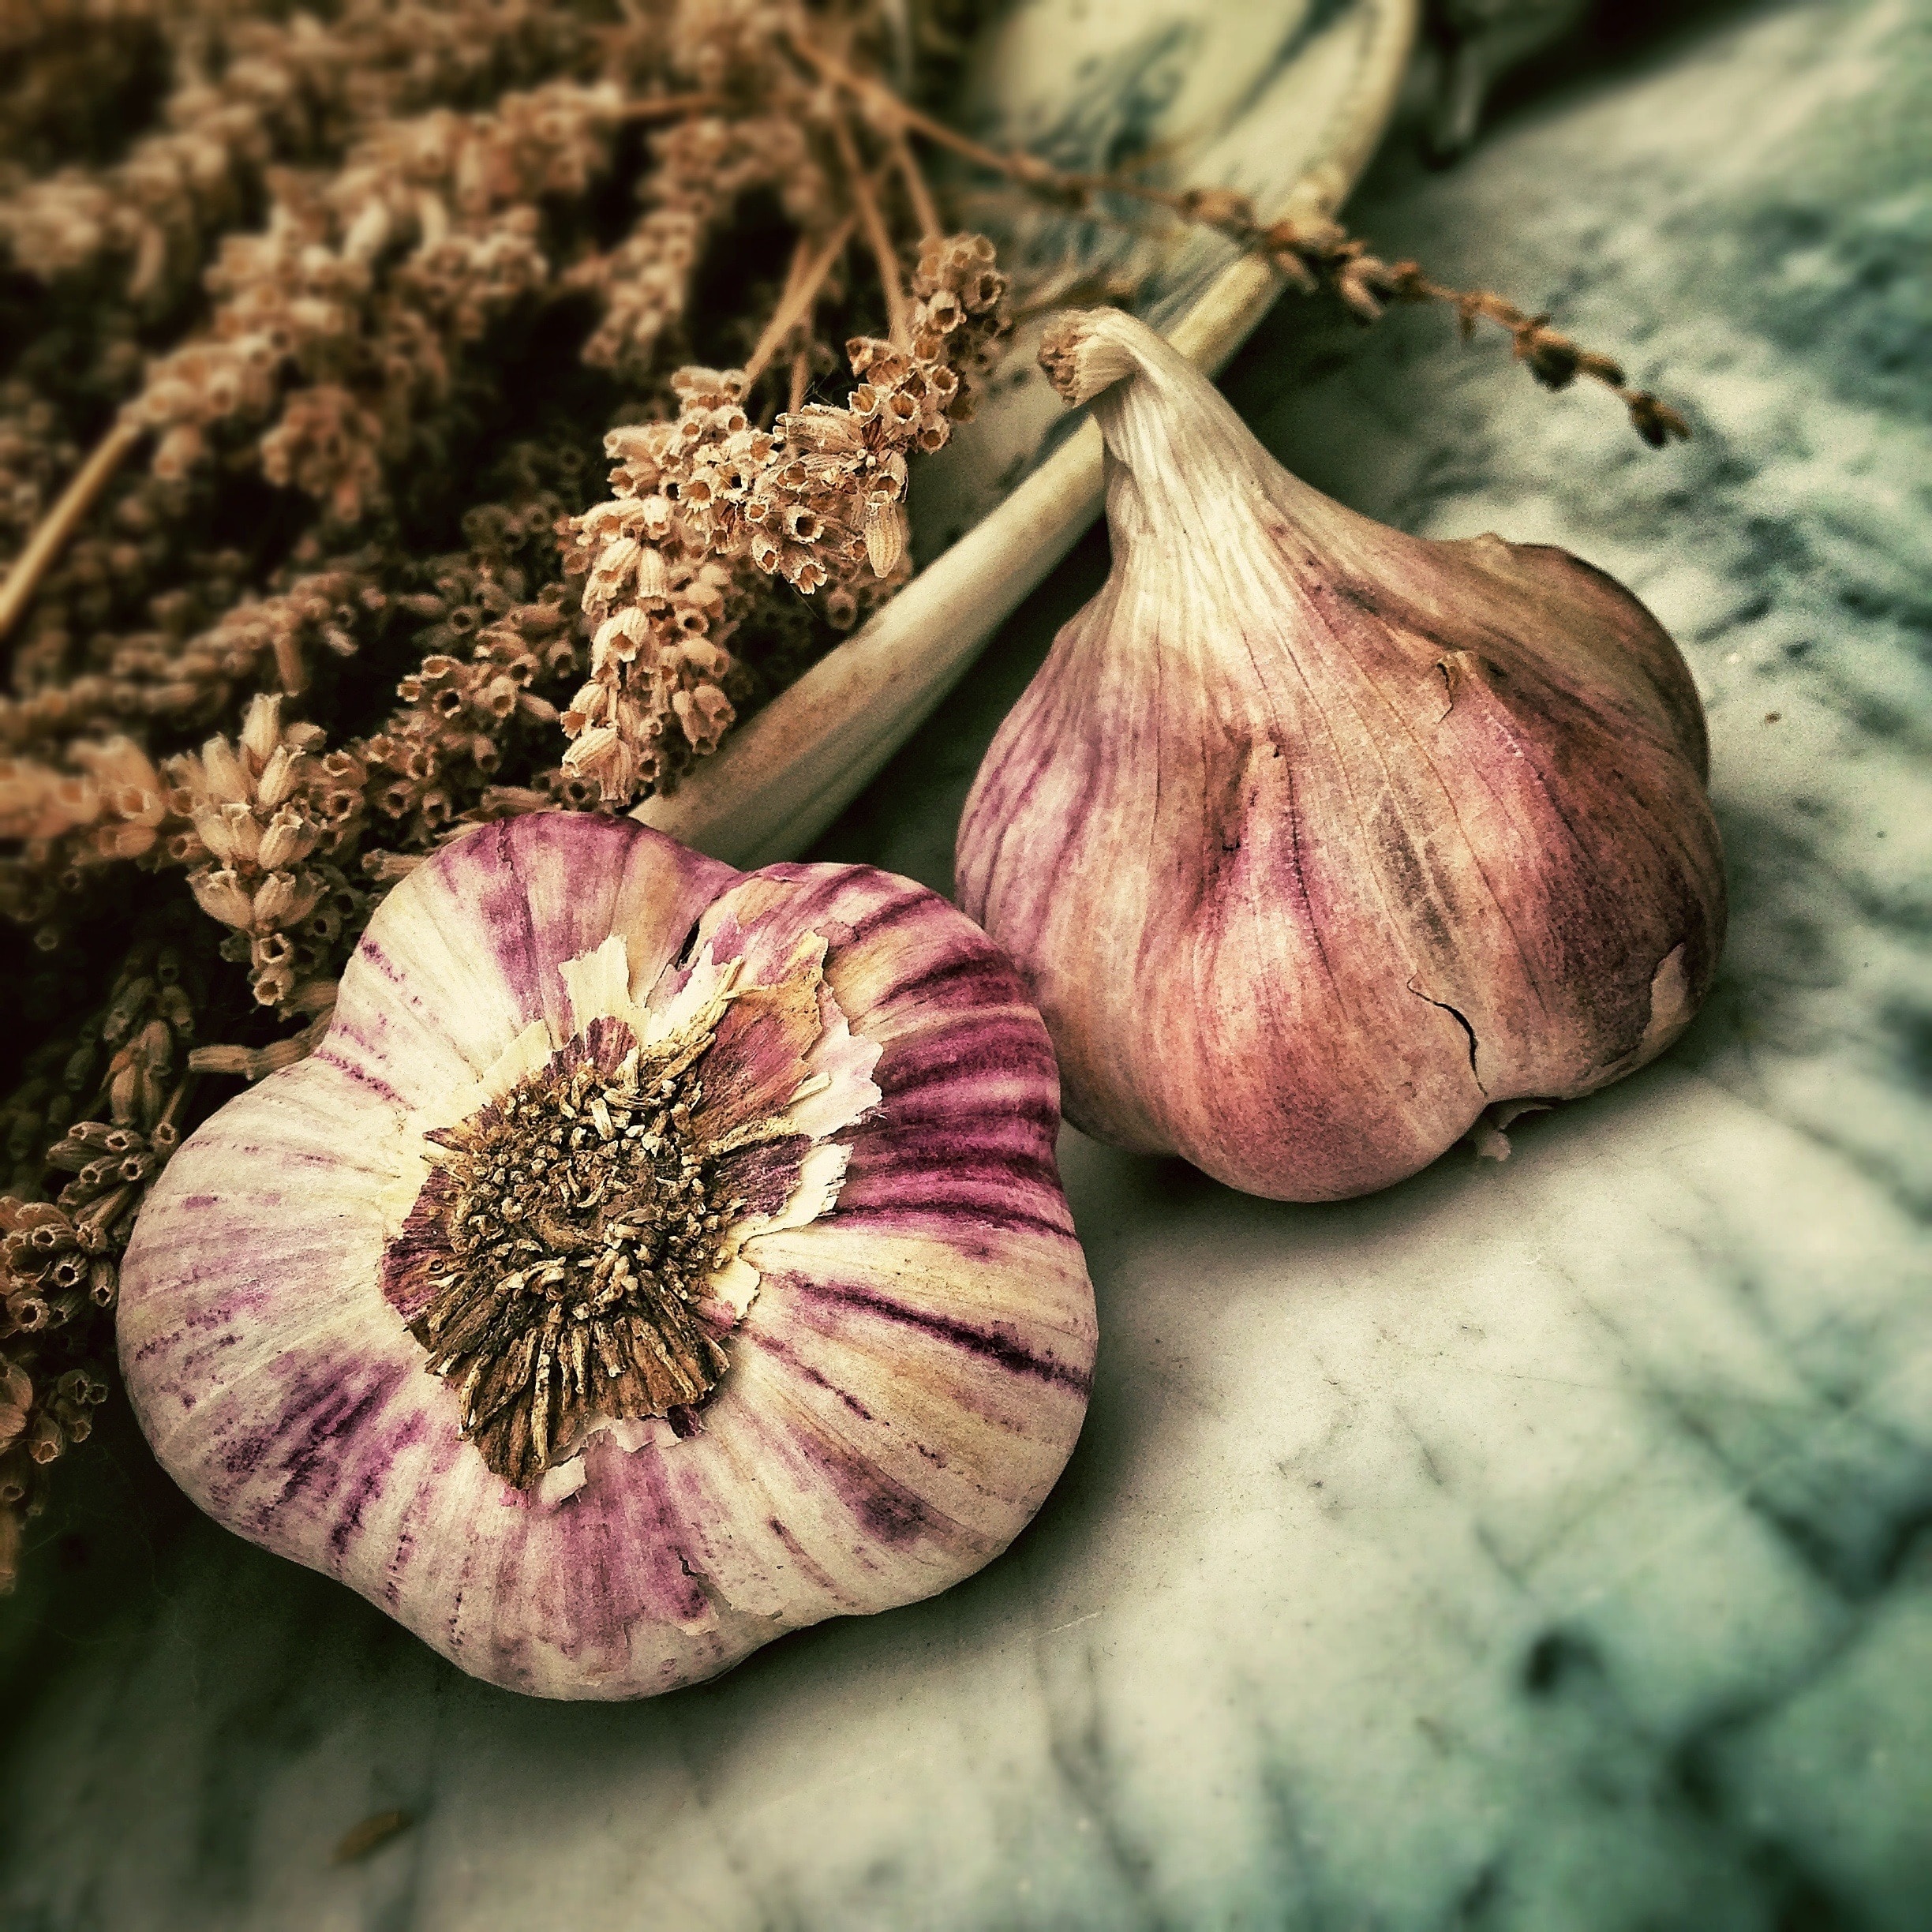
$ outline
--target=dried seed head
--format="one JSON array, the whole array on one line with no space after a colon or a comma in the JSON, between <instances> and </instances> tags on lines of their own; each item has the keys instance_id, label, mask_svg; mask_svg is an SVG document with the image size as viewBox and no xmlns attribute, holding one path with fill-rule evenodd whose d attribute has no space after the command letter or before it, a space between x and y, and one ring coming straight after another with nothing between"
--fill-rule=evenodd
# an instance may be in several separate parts
<instances>
[{"instance_id":1,"label":"dried seed head","mask_svg":"<svg viewBox=\"0 0 1932 1932\"><path fill-rule=\"evenodd\" d=\"M432 1138L446 1151L385 1260L385 1287L408 1275L429 1281L434 1291L410 1330L429 1352L428 1368L457 1388L463 1428L493 1472L523 1488L572 1452L593 1420L657 1417L701 1403L717 1384L727 1357L697 1309L706 1278L720 1263L720 1227L742 1204L721 1190L718 1154L690 1125L702 1097L700 1064L713 1039L710 1028L642 1052L630 1028L606 1020L590 1040L575 1039L507 1095Z\"/></svg>"}]
</instances>

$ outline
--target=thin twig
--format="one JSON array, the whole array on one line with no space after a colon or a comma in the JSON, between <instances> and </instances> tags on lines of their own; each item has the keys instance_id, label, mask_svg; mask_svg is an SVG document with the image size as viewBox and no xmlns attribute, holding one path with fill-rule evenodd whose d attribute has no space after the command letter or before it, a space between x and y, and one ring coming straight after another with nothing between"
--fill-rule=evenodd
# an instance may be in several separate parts
<instances>
[{"instance_id":1,"label":"thin twig","mask_svg":"<svg viewBox=\"0 0 1932 1932\"><path fill-rule=\"evenodd\" d=\"M786 279L775 312L784 310L806 284L811 271L815 253L811 238L802 231L796 238L788 267Z\"/></svg>"},{"instance_id":2,"label":"thin twig","mask_svg":"<svg viewBox=\"0 0 1932 1932\"><path fill-rule=\"evenodd\" d=\"M803 405L809 384L811 361L809 349L801 347L793 356L790 372L790 383L788 407L791 413L796 414Z\"/></svg>"},{"instance_id":3,"label":"thin twig","mask_svg":"<svg viewBox=\"0 0 1932 1932\"><path fill-rule=\"evenodd\" d=\"M795 282L788 278L788 291L770 319L743 369L747 384L758 377L793 328L808 314L826 279L847 246L856 223L856 216L848 215Z\"/></svg>"},{"instance_id":4,"label":"thin twig","mask_svg":"<svg viewBox=\"0 0 1932 1932\"><path fill-rule=\"evenodd\" d=\"M897 167L919 229L921 242L937 238L942 232L936 202L902 128L894 128L887 142L893 163Z\"/></svg>"},{"instance_id":5,"label":"thin twig","mask_svg":"<svg viewBox=\"0 0 1932 1932\"><path fill-rule=\"evenodd\" d=\"M802 232L797 238L788 268L787 277L775 313L784 311L804 284L814 259L814 251L810 238ZM761 410L759 418L761 427L769 428L775 408L769 404ZM775 351L766 349L762 338L758 346L768 359ZM794 410L799 406L795 402L791 406Z\"/></svg>"},{"instance_id":6,"label":"thin twig","mask_svg":"<svg viewBox=\"0 0 1932 1932\"><path fill-rule=\"evenodd\" d=\"M723 95L698 92L688 94L648 98L627 103L620 110L619 118L631 121L668 118L721 109L728 104Z\"/></svg>"},{"instance_id":7,"label":"thin twig","mask_svg":"<svg viewBox=\"0 0 1932 1932\"><path fill-rule=\"evenodd\" d=\"M843 113L833 114L832 129L848 186L876 264L886 301L889 335L894 345L904 350L911 344L910 311L889 232Z\"/></svg>"},{"instance_id":8,"label":"thin twig","mask_svg":"<svg viewBox=\"0 0 1932 1932\"><path fill-rule=\"evenodd\" d=\"M1660 447L1672 437L1687 440L1691 431L1683 417L1651 392L1627 386L1622 367L1612 358L1588 350L1549 327L1548 313L1530 315L1492 290L1460 290L1428 279L1413 261L1384 265L1364 256L1372 292L1380 292L1390 300L1440 302L1455 308L1464 339L1472 335L1479 319L1499 326L1511 335L1515 357L1526 363L1537 382L1553 390L1566 388L1580 374L1599 383L1623 402L1638 432L1651 447ZM1387 286L1376 290L1378 279Z\"/></svg>"},{"instance_id":9,"label":"thin twig","mask_svg":"<svg viewBox=\"0 0 1932 1932\"><path fill-rule=\"evenodd\" d=\"M871 102L885 110L898 127L918 133L994 171L1010 174L1032 160L1032 157L999 152L969 138L912 107L889 88L859 74L801 35L793 35L789 43L794 51L822 77L861 99ZM1050 176L1055 172L1042 162L1035 165Z\"/></svg>"},{"instance_id":10,"label":"thin twig","mask_svg":"<svg viewBox=\"0 0 1932 1932\"><path fill-rule=\"evenodd\" d=\"M119 421L102 440L32 534L0 586L0 639L6 638L32 600L50 567L92 507L119 466L145 432L140 425Z\"/></svg>"},{"instance_id":11,"label":"thin twig","mask_svg":"<svg viewBox=\"0 0 1932 1932\"><path fill-rule=\"evenodd\" d=\"M1125 176L1065 173L1024 151L998 151L957 133L801 38L792 39L794 51L822 77L887 116L898 132L914 132L988 171L998 173L1080 215L1112 222L1097 197L1118 195L1163 208L1185 222L1213 229L1247 253L1260 255L1307 293L1326 287L1365 321L1377 319L1387 301L1442 303L1456 309L1466 338L1482 320L1509 332L1516 356L1544 387L1561 390L1582 375L1600 384L1622 401L1638 434L1653 447L1690 434L1683 417L1650 391L1628 387L1620 365L1550 328L1548 315L1531 315L1492 291L1459 290L1432 280L1414 261L1384 262L1333 220L1263 222L1247 197L1227 189L1165 189Z\"/></svg>"}]
</instances>

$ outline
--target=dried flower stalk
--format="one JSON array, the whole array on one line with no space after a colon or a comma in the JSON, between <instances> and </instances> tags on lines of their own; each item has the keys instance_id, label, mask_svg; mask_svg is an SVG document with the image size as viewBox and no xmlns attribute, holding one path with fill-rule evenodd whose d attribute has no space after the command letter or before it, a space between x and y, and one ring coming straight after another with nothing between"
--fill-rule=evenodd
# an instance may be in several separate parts
<instances>
[{"instance_id":1,"label":"dried flower stalk","mask_svg":"<svg viewBox=\"0 0 1932 1932\"><path fill-rule=\"evenodd\" d=\"M1649 391L1627 388L1620 364L1552 330L1548 314L1530 314L1492 290L1461 290L1433 280L1413 261L1384 262L1334 219L1288 217L1264 222L1249 197L1226 188L1166 189L1128 176L1064 171L1022 150L1001 152L969 138L902 99L874 77L858 73L807 37L795 43L801 58L900 133L914 132L962 158L1078 213L1109 220L1103 197L1123 197L1161 209L1182 220L1213 229L1244 251L1266 260L1292 283L1309 294L1324 290L1336 295L1365 323L1377 320L1389 302L1440 303L1455 309L1466 340L1482 320L1503 328L1511 336L1515 354L1542 386L1560 391L1581 376L1601 384L1624 403L1634 429L1653 448L1690 434L1683 417Z\"/></svg>"},{"instance_id":2,"label":"dried flower stalk","mask_svg":"<svg viewBox=\"0 0 1932 1932\"><path fill-rule=\"evenodd\" d=\"M856 386L843 408L817 403L779 415L769 432L756 428L744 410L747 373L683 370L675 381L681 406L676 420L611 433L616 496L575 519L572 565L586 571L582 608L593 625L590 677L561 719L573 740L564 769L595 780L603 803L625 806L645 787L666 791L693 758L711 751L736 717L729 640L758 592L759 572L808 595L824 588L834 623L852 622L862 571L884 586L905 574L908 457L942 447L971 406L970 378L984 366L1005 331L1005 285L983 237L958 237L928 246L914 275L904 346L864 336L847 344Z\"/></svg>"}]
</instances>

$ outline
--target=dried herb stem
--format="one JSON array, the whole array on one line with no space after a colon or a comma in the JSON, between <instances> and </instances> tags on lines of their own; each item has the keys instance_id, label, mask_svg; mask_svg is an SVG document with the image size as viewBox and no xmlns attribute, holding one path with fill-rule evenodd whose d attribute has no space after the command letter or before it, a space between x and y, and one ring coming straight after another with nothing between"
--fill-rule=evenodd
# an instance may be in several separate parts
<instances>
[{"instance_id":1,"label":"dried herb stem","mask_svg":"<svg viewBox=\"0 0 1932 1932\"><path fill-rule=\"evenodd\" d=\"M702 92L650 97L627 103L620 110L616 118L620 121L637 122L677 118L718 111L729 105L722 95Z\"/></svg>"},{"instance_id":2,"label":"dried herb stem","mask_svg":"<svg viewBox=\"0 0 1932 1932\"><path fill-rule=\"evenodd\" d=\"M747 386L757 379L796 326L808 315L828 277L844 253L856 224L856 215L848 215L801 270L796 254L792 271L788 275L787 290L743 368Z\"/></svg>"},{"instance_id":3,"label":"dried herb stem","mask_svg":"<svg viewBox=\"0 0 1932 1932\"><path fill-rule=\"evenodd\" d=\"M762 332L754 354L762 351L767 361L776 352L776 346L768 348L766 342L771 321L786 311L802 289L806 287L817 251L811 237L802 230L796 239L788 265L785 280L765 331ZM747 374L747 387L755 376Z\"/></svg>"},{"instance_id":4,"label":"dried herb stem","mask_svg":"<svg viewBox=\"0 0 1932 1932\"><path fill-rule=\"evenodd\" d=\"M908 305L894 245L867 170L844 117L840 114L832 122L833 136L856 213L876 265L886 304L889 339L897 348L906 349L911 340Z\"/></svg>"},{"instance_id":5,"label":"dried herb stem","mask_svg":"<svg viewBox=\"0 0 1932 1932\"><path fill-rule=\"evenodd\" d=\"M937 238L942 231L937 205L929 185L902 128L895 128L888 140L888 147L893 165L897 169L923 242Z\"/></svg>"},{"instance_id":6,"label":"dried herb stem","mask_svg":"<svg viewBox=\"0 0 1932 1932\"><path fill-rule=\"evenodd\" d=\"M144 432L139 425L118 421L103 438L35 530L0 586L0 641L6 637L32 600L47 573Z\"/></svg>"},{"instance_id":7,"label":"dried herb stem","mask_svg":"<svg viewBox=\"0 0 1932 1932\"><path fill-rule=\"evenodd\" d=\"M1384 262L1339 224L1325 218L1264 222L1248 197L1226 189L1168 189L1118 174L1096 174L1062 170L1024 151L996 149L947 126L803 39L794 39L793 50L822 77L889 121L900 137L910 131L1075 213L1112 222L1101 197L1125 197L1163 209L1181 220L1213 229L1245 252L1262 256L1305 293L1326 289L1365 322L1377 320L1387 303L1440 303L1455 309L1466 340L1484 320L1510 333L1515 354L1544 388L1562 390L1581 376L1601 384L1623 402L1638 435L1653 448L1690 434L1684 417L1650 391L1627 386L1620 364L1552 329L1548 313L1532 314L1490 290L1461 290L1432 279L1413 260Z\"/></svg>"}]
</instances>

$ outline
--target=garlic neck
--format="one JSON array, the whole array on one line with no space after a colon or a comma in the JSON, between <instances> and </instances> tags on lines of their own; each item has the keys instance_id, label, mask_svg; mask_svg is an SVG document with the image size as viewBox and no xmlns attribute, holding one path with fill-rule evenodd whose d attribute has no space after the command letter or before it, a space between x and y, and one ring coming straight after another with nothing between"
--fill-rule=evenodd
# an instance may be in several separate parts
<instances>
[{"instance_id":1,"label":"garlic neck","mask_svg":"<svg viewBox=\"0 0 1932 1932\"><path fill-rule=\"evenodd\" d=\"M1265 504L1294 520L1316 509L1324 500L1277 465L1205 374L1147 325L1120 311L1105 308L1070 313L1048 326L1039 358L1058 391L1071 404L1090 402L1107 450L1107 507L1118 552L1130 550L1133 537L1158 533L1167 558L1204 557L1254 523Z\"/></svg>"}]
</instances>

